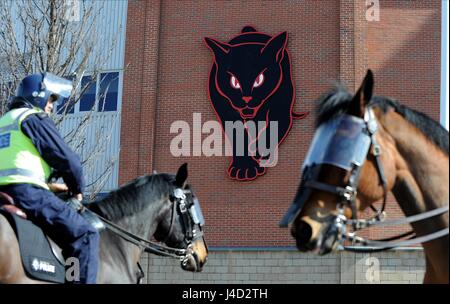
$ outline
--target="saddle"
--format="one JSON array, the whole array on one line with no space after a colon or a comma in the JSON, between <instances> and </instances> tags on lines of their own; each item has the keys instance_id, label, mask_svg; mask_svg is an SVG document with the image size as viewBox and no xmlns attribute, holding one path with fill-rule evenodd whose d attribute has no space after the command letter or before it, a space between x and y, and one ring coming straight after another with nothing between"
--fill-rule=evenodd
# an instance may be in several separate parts
<instances>
[{"instance_id":1,"label":"saddle","mask_svg":"<svg viewBox=\"0 0 450 304\"><path fill-rule=\"evenodd\" d=\"M15 232L19 245L23 267L28 277L33 279L56 283L65 283L65 261L61 253L61 250L55 242L45 235L41 228L40 228L27 219L26 213L16 206L12 198L6 193L0 192L0 214L4 215L9 222ZM86 208L79 202L75 200L71 200L67 204L78 212L95 228L99 231L103 230L105 226L93 212Z\"/></svg>"}]
</instances>

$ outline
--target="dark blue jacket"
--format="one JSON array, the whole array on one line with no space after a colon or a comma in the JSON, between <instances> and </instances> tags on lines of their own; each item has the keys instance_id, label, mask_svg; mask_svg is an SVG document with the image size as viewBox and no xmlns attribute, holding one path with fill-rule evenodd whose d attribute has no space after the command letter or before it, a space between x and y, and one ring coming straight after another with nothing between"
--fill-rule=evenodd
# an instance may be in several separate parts
<instances>
[{"instance_id":1,"label":"dark blue jacket","mask_svg":"<svg viewBox=\"0 0 450 304\"><path fill-rule=\"evenodd\" d=\"M67 145L59 133L52 119L44 113L30 115L24 119L21 125L22 131L25 135L29 137L39 153L49 166L58 172L68 187L70 194L76 194L84 192L85 183L80 158ZM10 105L10 110L22 107L31 107L27 104L22 102L15 102Z\"/></svg>"}]
</instances>

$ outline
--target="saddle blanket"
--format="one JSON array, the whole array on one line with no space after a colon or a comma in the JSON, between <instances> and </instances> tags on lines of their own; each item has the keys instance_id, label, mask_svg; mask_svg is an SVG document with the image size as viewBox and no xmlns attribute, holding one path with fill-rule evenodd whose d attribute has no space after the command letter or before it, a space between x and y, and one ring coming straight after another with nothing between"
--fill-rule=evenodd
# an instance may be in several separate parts
<instances>
[{"instance_id":1,"label":"saddle blanket","mask_svg":"<svg viewBox=\"0 0 450 304\"><path fill-rule=\"evenodd\" d=\"M6 217L13 228L16 234L19 244L22 262L25 272L29 278L39 280L56 283L65 283L65 267L55 256L51 248L51 245L41 229L30 221L0 209L0 213Z\"/></svg>"}]
</instances>

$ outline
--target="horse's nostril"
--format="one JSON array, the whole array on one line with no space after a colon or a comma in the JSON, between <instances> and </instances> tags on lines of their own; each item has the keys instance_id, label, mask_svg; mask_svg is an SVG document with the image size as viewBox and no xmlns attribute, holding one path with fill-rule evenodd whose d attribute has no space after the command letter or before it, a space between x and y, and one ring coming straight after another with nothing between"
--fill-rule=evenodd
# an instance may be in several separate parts
<instances>
[{"instance_id":1,"label":"horse's nostril","mask_svg":"<svg viewBox=\"0 0 450 304\"><path fill-rule=\"evenodd\" d=\"M310 242L312 235L312 228L308 223L304 221L300 221L297 225L295 235L296 241L297 239L297 244L300 244L305 245Z\"/></svg>"}]
</instances>

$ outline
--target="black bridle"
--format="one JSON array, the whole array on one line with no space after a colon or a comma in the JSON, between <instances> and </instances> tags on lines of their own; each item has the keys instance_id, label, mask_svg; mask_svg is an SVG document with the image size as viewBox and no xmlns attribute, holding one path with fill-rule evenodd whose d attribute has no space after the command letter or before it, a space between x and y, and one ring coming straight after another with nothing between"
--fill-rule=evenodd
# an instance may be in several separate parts
<instances>
[{"instance_id":1,"label":"black bridle","mask_svg":"<svg viewBox=\"0 0 450 304\"><path fill-rule=\"evenodd\" d=\"M164 245L158 242L147 240L128 231L105 218L97 215L105 224L107 228L120 237L129 242L137 246L145 252L161 256L169 257L179 259L185 266L189 259L195 258L195 253L192 247L194 241L203 237L202 227L204 223L197 218L195 212L191 211L194 206L194 203L187 205L186 194L192 194L190 190L183 190L178 187L170 197L172 204L171 224L163 243L167 241L173 232L173 228L175 224L175 218L178 211L180 215L184 226L185 237L184 240L187 244L187 248L176 248Z\"/></svg>"},{"instance_id":2,"label":"black bridle","mask_svg":"<svg viewBox=\"0 0 450 304\"><path fill-rule=\"evenodd\" d=\"M367 227L371 223L375 223L381 221L385 218L385 212L388 190L387 181L381 161L380 157L381 153L381 148L376 139L375 135L378 130L378 125L371 107L366 112L364 117L365 127L363 130L370 138L370 145L371 149L368 149L368 154L371 152L374 157L377 171L379 179L383 188L383 200L381 208L377 210L372 204L370 207L375 213L375 215L369 219L358 219L357 214L356 197L360 173L363 164L354 164L350 170L350 175L346 187L335 186L320 182L314 179L308 179L305 183L305 187L327 192L337 195L339 198L338 208L342 213L346 205L352 210L352 220L347 222L351 223L355 231Z\"/></svg>"},{"instance_id":3,"label":"black bridle","mask_svg":"<svg viewBox=\"0 0 450 304\"><path fill-rule=\"evenodd\" d=\"M370 137L369 148L366 157L371 153L374 158L378 177L383 188L383 200L381 208L377 209L372 205L369 207L375 212L374 216L368 219L359 219L357 215L357 208L356 201L359 178L363 163L359 164L353 163L349 173L349 179L347 183L344 187L327 184L317 180L318 175L318 171L313 168L305 168L304 175L302 179L301 187L304 191L304 195L297 204L293 204L280 224L282 227L286 227L300 212L307 198L311 193L311 189L327 192L339 196L338 209L338 214L334 219L334 225L339 248L350 251L365 252L373 252L386 250L401 246L406 246L414 244L423 243L439 238L448 234L449 232L448 228L443 229L420 237L415 237L413 230L390 238L375 240L371 240L355 235L358 230L376 225L381 226L411 223L427 219L446 213L449 209L448 205L438 208L416 215L403 218L399 220L385 221L385 212L388 190L387 181L380 157L381 153L381 148L376 139L375 135L378 130L378 124L372 109L370 107L366 109L364 117L364 128L361 130ZM351 209L352 219L347 219L343 212L347 206ZM348 239L352 244L352 246L344 246L343 242ZM391 241L411 236L409 239L396 242ZM347 230L347 225L351 225L353 229L350 233ZM355 248L356 243L364 246L363 247Z\"/></svg>"},{"instance_id":4,"label":"black bridle","mask_svg":"<svg viewBox=\"0 0 450 304\"><path fill-rule=\"evenodd\" d=\"M181 224L182 222L185 237L184 240L187 244L187 250L193 251L192 250L192 244L198 239L203 238L203 234L202 227L204 225L202 217L203 216L198 214L201 212L196 209L196 205L199 206L199 204L196 198L193 198L192 203L188 205L186 194L191 195L193 193L189 190L184 190L177 188L171 196L172 208L170 226L165 238L164 237L163 243L166 243L170 238L172 234L175 223L176 215L178 213L181 219ZM187 262L187 257L181 262L185 265ZM194 254L193 252L189 254Z\"/></svg>"}]
</instances>

